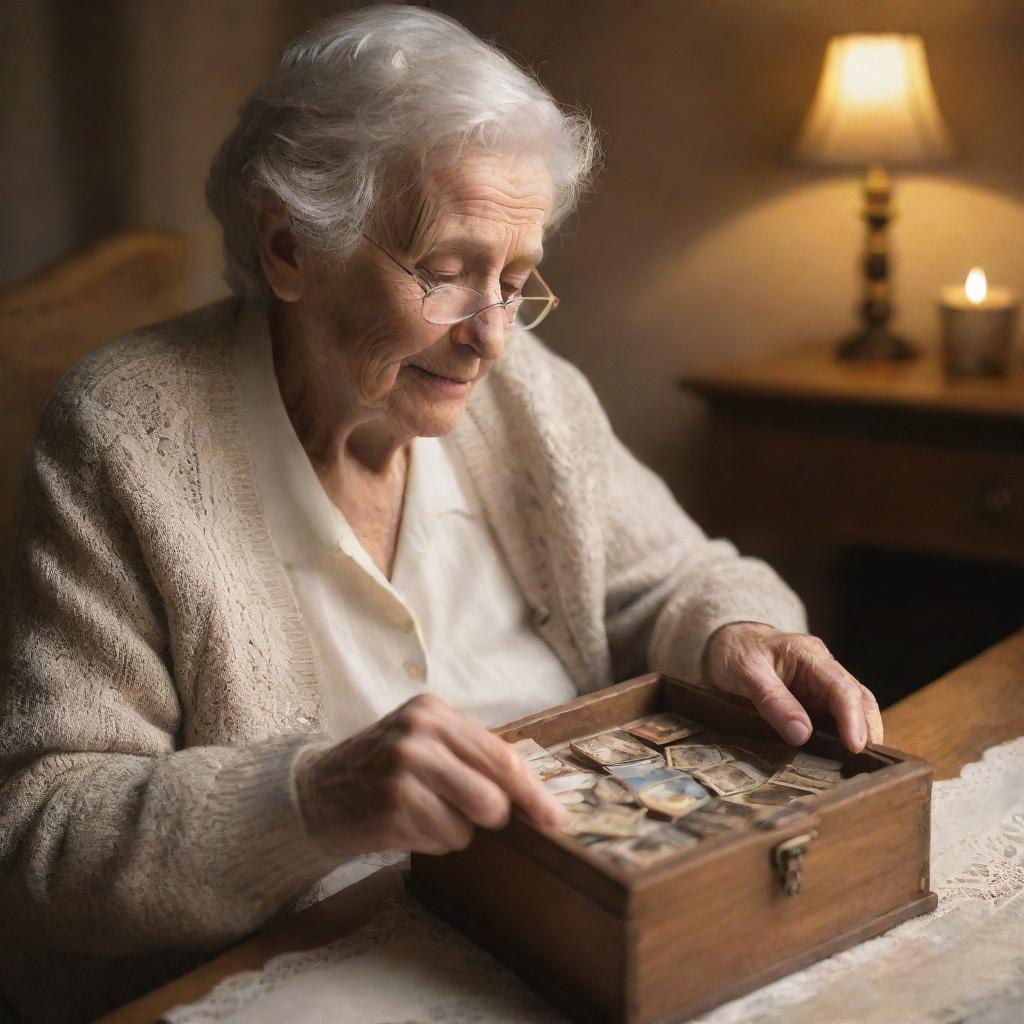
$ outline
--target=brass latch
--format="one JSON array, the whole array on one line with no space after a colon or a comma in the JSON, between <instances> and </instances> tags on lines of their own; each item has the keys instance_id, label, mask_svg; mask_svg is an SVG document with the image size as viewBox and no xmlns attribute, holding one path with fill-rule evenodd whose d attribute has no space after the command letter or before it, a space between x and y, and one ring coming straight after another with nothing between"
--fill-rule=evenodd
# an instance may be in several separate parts
<instances>
[{"instance_id":1,"label":"brass latch","mask_svg":"<svg viewBox=\"0 0 1024 1024\"><path fill-rule=\"evenodd\" d=\"M780 882L787 895L798 895L802 888L802 877L804 857L813 839L817 836L817 832L813 831L783 841L773 849L773 859Z\"/></svg>"}]
</instances>

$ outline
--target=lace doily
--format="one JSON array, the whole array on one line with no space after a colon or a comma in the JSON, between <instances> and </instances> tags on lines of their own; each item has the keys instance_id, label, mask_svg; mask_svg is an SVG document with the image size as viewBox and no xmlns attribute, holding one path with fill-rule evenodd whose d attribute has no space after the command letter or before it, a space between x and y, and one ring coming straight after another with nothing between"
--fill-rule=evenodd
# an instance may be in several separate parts
<instances>
[{"instance_id":1,"label":"lace doily","mask_svg":"<svg viewBox=\"0 0 1024 1024\"><path fill-rule=\"evenodd\" d=\"M987 751L980 762L966 766L960 778L934 784L932 826L932 886L941 896L937 910L721 1007L700 1019L702 1024L1019 1024L1024 1020L1024 741L1023 737ZM451 1024L564 1024L565 1020L494 959L410 900L390 901L367 926L314 952L279 955L258 972L244 972L223 981L204 1000L169 1011L163 1019L168 1024Z\"/></svg>"}]
</instances>

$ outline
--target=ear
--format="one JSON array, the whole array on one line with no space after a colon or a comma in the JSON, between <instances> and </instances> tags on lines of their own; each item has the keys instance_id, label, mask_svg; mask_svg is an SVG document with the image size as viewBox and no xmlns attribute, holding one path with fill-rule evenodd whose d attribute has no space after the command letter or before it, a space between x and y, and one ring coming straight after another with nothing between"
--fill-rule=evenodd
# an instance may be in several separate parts
<instances>
[{"instance_id":1,"label":"ear","mask_svg":"<svg viewBox=\"0 0 1024 1024\"><path fill-rule=\"evenodd\" d=\"M261 265L266 281L277 298L284 302L295 302L302 296L303 268L300 248L294 234L289 216L280 201L269 201L256 210L255 223L259 244Z\"/></svg>"}]
</instances>

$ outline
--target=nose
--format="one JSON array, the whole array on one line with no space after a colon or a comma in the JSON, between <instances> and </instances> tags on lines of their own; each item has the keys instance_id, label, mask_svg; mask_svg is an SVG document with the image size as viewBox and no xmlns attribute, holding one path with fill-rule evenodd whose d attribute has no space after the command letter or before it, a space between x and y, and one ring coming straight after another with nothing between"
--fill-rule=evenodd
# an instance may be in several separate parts
<instances>
[{"instance_id":1,"label":"nose","mask_svg":"<svg viewBox=\"0 0 1024 1024\"><path fill-rule=\"evenodd\" d=\"M504 312L501 307L494 307L480 311L474 316L455 325L452 332L453 339L460 343L470 345L481 359L492 361L498 358L504 350L506 335Z\"/></svg>"}]
</instances>

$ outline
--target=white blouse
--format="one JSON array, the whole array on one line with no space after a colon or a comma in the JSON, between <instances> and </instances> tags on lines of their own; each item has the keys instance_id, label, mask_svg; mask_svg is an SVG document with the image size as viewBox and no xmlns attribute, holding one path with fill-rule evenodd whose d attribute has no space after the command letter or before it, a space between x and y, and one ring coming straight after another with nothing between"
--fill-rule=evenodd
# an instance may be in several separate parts
<instances>
[{"instance_id":1,"label":"white blouse","mask_svg":"<svg viewBox=\"0 0 1024 1024\"><path fill-rule=\"evenodd\" d=\"M486 726L498 725L576 697L575 686L554 652L532 628L529 609L505 563L455 445L436 438L414 438L392 578L388 580L365 551L343 515L323 489L286 413L276 380L266 310L259 304L247 304L239 320L233 351L258 492L277 553L286 567L318 654L318 671L330 735L337 740L350 736L417 694L432 693L446 700L466 716Z\"/></svg>"}]
</instances>

